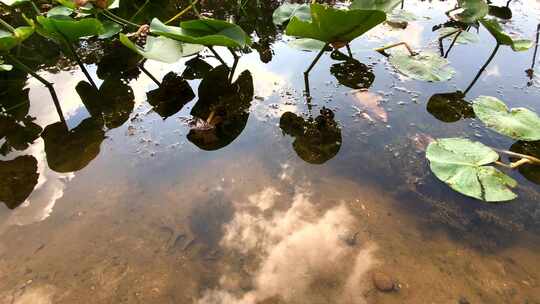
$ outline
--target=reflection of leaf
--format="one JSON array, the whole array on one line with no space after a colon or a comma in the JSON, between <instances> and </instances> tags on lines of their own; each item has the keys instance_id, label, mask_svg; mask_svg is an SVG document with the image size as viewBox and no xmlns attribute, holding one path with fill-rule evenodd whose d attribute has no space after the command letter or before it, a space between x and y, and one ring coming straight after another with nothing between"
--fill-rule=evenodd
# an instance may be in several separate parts
<instances>
[{"instance_id":1,"label":"reflection of leaf","mask_svg":"<svg viewBox=\"0 0 540 304\"><path fill-rule=\"evenodd\" d=\"M398 4L399 4L404 0L353 0L350 7L351 9L374 10L378 10L387 13L391 12Z\"/></svg>"},{"instance_id":2,"label":"reflection of leaf","mask_svg":"<svg viewBox=\"0 0 540 304\"><path fill-rule=\"evenodd\" d=\"M532 47L534 43L532 41L525 39L514 38L507 34L497 20L493 19L483 19L479 21L484 25L484 26L493 36L499 44L506 45L510 46L514 51L523 51L527 50Z\"/></svg>"},{"instance_id":3,"label":"reflection of leaf","mask_svg":"<svg viewBox=\"0 0 540 304\"><path fill-rule=\"evenodd\" d=\"M96 75L101 79L116 78L130 80L138 77L140 70L138 65L142 57L136 53L123 46L123 45L116 40L109 44L107 44L103 49L104 54L97 65Z\"/></svg>"},{"instance_id":4,"label":"reflection of leaf","mask_svg":"<svg viewBox=\"0 0 540 304\"><path fill-rule=\"evenodd\" d=\"M5 138L5 140L0 149L0 154L6 155L8 153L13 149L22 151L28 148L31 143L38 138L42 130L40 126L34 123L31 118L28 117L19 122L14 119L14 117L8 116L0 115L0 139Z\"/></svg>"},{"instance_id":5,"label":"reflection of leaf","mask_svg":"<svg viewBox=\"0 0 540 304\"><path fill-rule=\"evenodd\" d=\"M429 52L425 52L412 56L407 52L400 50L395 50L390 56L389 61L397 70L406 76L419 80L434 82L441 81L446 81L452 78L455 73L454 69L449 66L449 62L444 58L436 54Z\"/></svg>"},{"instance_id":6,"label":"reflection of leaf","mask_svg":"<svg viewBox=\"0 0 540 304\"><path fill-rule=\"evenodd\" d=\"M170 72L164 76L160 86L158 88L147 93L148 102L153 106L153 110L157 113L164 119L165 119L175 114L182 109L182 107L196 97L188 82L184 79L173 72Z\"/></svg>"},{"instance_id":7,"label":"reflection of leaf","mask_svg":"<svg viewBox=\"0 0 540 304\"><path fill-rule=\"evenodd\" d=\"M386 13L380 11L366 10L350 10L346 11L332 8L325 5L315 4L311 4L311 11L312 21L305 21L293 16L286 29L286 34L297 37L310 38L330 43L339 42L349 42L363 34L386 20Z\"/></svg>"},{"instance_id":8,"label":"reflection of leaf","mask_svg":"<svg viewBox=\"0 0 540 304\"><path fill-rule=\"evenodd\" d=\"M306 21L311 19L310 8L308 4L299 4L295 3L293 4L285 2L273 12L273 23L276 25L281 25L286 22L290 20L291 18L295 16L302 20Z\"/></svg>"},{"instance_id":9,"label":"reflection of leaf","mask_svg":"<svg viewBox=\"0 0 540 304\"><path fill-rule=\"evenodd\" d=\"M236 81L232 83L228 80L229 70L226 66L221 65L209 72L199 85L198 94L199 99L191 111L191 115L196 118L204 120L209 127L191 129L187 137L194 144L201 149L210 151L220 149L226 146L236 139L242 132L246 125L249 115L249 109L254 93L253 80L250 72L246 70L239 75Z\"/></svg>"},{"instance_id":10,"label":"reflection of leaf","mask_svg":"<svg viewBox=\"0 0 540 304\"><path fill-rule=\"evenodd\" d=\"M474 112L479 119L490 128L502 134L518 140L531 141L540 140L540 119L536 113L524 108L514 108L509 110L505 104L497 98L488 96L480 96L473 101Z\"/></svg>"},{"instance_id":11,"label":"reflection of leaf","mask_svg":"<svg viewBox=\"0 0 540 304\"><path fill-rule=\"evenodd\" d=\"M299 50L306 51L318 51L322 50L325 45L325 43L321 41L309 38L299 38L290 41L286 44L291 47Z\"/></svg>"},{"instance_id":12,"label":"reflection of leaf","mask_svg":"<svg viewBox=\"0 0 540 304\"><path fill-rule=\"evenodd\" d=\"M200 79L204 78L209 71L213 69L213 67L205 61L198 57L196 57L189 60L185 63L186 67L183 73L182 72L182 77L187 80Z\"/></svg>"},{"instance_id":13,"label":"reflection of leaf","mask_svg":"<svg viewBox=\"0 0 540 304\"><path fill-rule=\"evenodd\" d=\"M461 22L471 24L469 23L474 23L478 20L482 19L484 17L488 14L489 9L488 5L485 0L458 0L458 5L460 9L457 13L452 15L454 19Z\"/></svg>"},{"instance_id":14,"label":"reflection of leaf","mask_svg":"<svg viewBox=\"0 0 540 304\"><path fill-rule=\"evenodd\" d=\"M174 63L184 56L189 56L200 52L203 48L197 45L182 43L166 37L158 37L148 36L147 39L146 44L143 48L137 45L133 42L124 34L120 34L120 41L127 47L145 58L159 61L167 63Z\"/></svg>"},{"instance_id":15,"label":"reflection of leaf","mask_svg":"<svg viewBox=\"0 0 540 304\"><path fill-rule=\"evenodd\" d=\"M470 32L466 31L462 31L459 35L455 42L458 44L466 44L475 43L479 42L479 37L477 34ZM439 35L439 37L442 37L450 34L457 31L457 28L449 27L444 27L437 31ZM454 34L446 37L446 38L451 40L455 39L456 35L458 35L458 33Z\"/></svg>"},{"instance_id":16,"label":"reflection of leaf","mask_svg":"<svg viewBox=\"0 0 540 304\"><path fill-rule=\"evenodd\" d=\"M280 119L280 128L287 134L294 137L293 147L298 156L303 160L311 164L322 164L333 158L340 150L342 141L341 130L335 121L333 112L329 109L323 108L318 118L305 120L301 117L291 112L287 112L282 115Z\"/></svg>"},{"instance_id":17,"label":"reflection of leaf","mask_svg":"<svg viewBox=\"0 0 540 304\"><path fill-rule=\"evenodd\" d=\"M15 209L25 201L32 192L37 184L39 175L37 172L37 160L32 156L25 155L27 156L21 156L9 161L0 161L0 202L3 202L10 209Z\"/></svg>"},{"instance_id":18,"label":"reflection of leaf","mask_svg":"<svg viewBox=\"0 0 540 304\"><path fill-rule=\"evenodd\" d=\"M458 92L435 94L430 98L427 104L427 111L440 121L451 123L456 122L464 118L474 118L475 116L471 104L464 99L465 95L461 92Z\"/></svg>"},{"instance_id":19,"label":"reflection of leaf","mask_svg":"<svg viewBox=\"0 0 540 304\"><path fill-rule=\"evenodd\" d=\"M330 69L331 74L337 79L339 83L353 89L366 89L371 86L375 79L375 75L368 66L354 59L349 58L347 61L339 63L333 64Z\"/></svg>"},{"instance_id":20,"label":"reflection of leaf","mask_svg":"<svg viewBox=\"0 0 540 304\"><path fill-rule=\"evenodd\" d=\"M449 185L452 189L465 195L489 202L504 201L515 199L517 197L510 189L517 186L517 182L494 167L486 166L498 160L499 155L490 148L480 143L460 138L447 138L445 139L439 139L429 145L426 152L426 156L430 162L430 167L437 178Z\"/></svg>"},{"instance_id":21,"label":"reflection of leaf","mask_svg":"<svg viewBox=\"0 0 540 304\"><path fill-rule=\"evenodd\" d=\"M530 142L522 141L518 141L511 146L510 151L539 158L540 158L540 141ZM540 166L532 164L523 164L518 169L521 174L530 181L540 185ZM517 159L510 159L513 161L517 161Z\"/></svg>"},{"instance_id":22,"label":"reflection of leaf","mask_svg":"<svg viewBox=\"0 0 540 304\"><path fill-rule=\"evenodd\" d=\"M157 19L153 19L150 27L150 31L155 34L166 37L186 43L208 46L222 46L234 48L242 48L251 45L251 39L238 25L220 20L207 18L196 20L181 22L180 27L168 26Z\"/></svg>"},{"instance_id":23,"label":"reflection of leaf","mask_svg":"<svg viewBox=\"0 0 540 304\"><path fill-rule=\"evenodd\" d=\"M511 19L513 14L511 9L508 7L501 7L490 5L489 6L489 15L502 19Z\"/></svg>"},{"instance_id":24,"label":"reflection of leaf","mask_svg":"<svg viewBox=\"0 0 540 304\"><path fill-rule=\"evenodd\" d=\"M77 127L72 130L68 130L65 124L58 122L46 127L42 134L42 137L45 143L45 151L49 167L53 170L60 173L66 173L78 171L87 166L100 152L100 146L105 137L105 133L102 128L103 124L99 119L87 118L80 123Z\"/></svg>"},{"instance_id":25,"label":"reflection of leaf","mask_svg":"<svg viewBox=\"0 0 540 304\"><path fill-rule=\"evenodd\" d=\"M76 90L88 111L94 119L103 121L108 129L113 129L121 126L127 121L134 107L134 95L132 89L119 79L109 78L102 83L98 91L89 83L82 81L76 86Z\"/></svg>"}]
</instances>

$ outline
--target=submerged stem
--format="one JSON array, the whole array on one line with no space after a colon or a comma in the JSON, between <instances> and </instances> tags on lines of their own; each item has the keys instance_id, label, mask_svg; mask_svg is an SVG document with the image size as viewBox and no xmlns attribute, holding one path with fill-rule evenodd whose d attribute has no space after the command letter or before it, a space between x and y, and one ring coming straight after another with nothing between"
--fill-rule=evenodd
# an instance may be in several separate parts
<instances>
[{"instance_id":1,"label":"submerged stem","mask_svg":"<svg viewBox=\"0 0 540 304\"><path fill-rule=\"evenodd\" d=\"M194 0L196 1L191 2L191 4L185 8L173 17L164 23L167 24L168 24L176 20L186 13L187 12L194 7L194 5L198 3L199 0Z\"/></svg>"}]
</instances>

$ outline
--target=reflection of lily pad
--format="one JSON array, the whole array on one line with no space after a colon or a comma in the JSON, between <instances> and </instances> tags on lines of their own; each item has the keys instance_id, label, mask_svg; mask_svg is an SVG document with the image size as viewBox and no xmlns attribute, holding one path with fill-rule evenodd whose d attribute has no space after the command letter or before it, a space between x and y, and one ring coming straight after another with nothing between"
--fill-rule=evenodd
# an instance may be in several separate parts
<instances>
[{"instance_id":1,"label":"reflection of lily pad","mask_svg":"<svg viewBox=\"0 0 540 304\"><path fill-rule=\"evenodd\" d=\"M479 36L475 33L470 32L466 31L461 31L461 33L457 33L451 35L446 37L446 39L454 40L453 39L459 34L459 35L456 40L457 45L458 44L468 44L475 43L479 42ZM458 29L451 27L444 27L437 31L440 37L442 37L448 35L457 31Z\"/></svg>"},{"instance_id":2,"label":"reflection of lily pad","mask_svg":"<svg viewBox=\"0 0 540 304\"><path fill-rule=\"evenodd\" d=\"M25 201L32 192L37 184L39 175L37 172L37 160L32 156L25 155L27 156L21 156L9 161L0 161L0 202L3 202L10 209L15 209Z\"/></svg>"},{"instance_id":3,"label":"reflection of lily pad","mask_svg":"<svg viewBox=\"0 0 540 304\"><path fill-rule=\"evenodd\" d=\"M457 13L452 15L452 18L458 21L465 23L473 23L481 19L487 15L489 10L489 6L485 0L458 0L458 5L460 9Z\"/></svg>"},{"instance_id":4,"label":"reflection of lily pad","mask_svg":"<svg viewBox=\"0 0 540 304\"><path fill-rule=\"evenodd\" d=\"M426 152L426 156L430 162L430 168L437 178L449 185L452 189L465 195L489 202L506 201L514 199L517 197L510 189L517 186L517 182L497 169L491 166L485 166L499 160L499 155L490 148L480 143L461 138L447 138L445 139L439 139L429 145Z\"/></svg>"},{"instance_id":5,"label":"reflection of lily pad","mask_svg":"<svg viewBox=\"0 0 540 304\"><path fill-rule=\"evenodd\" d=\"M300 19L306 21L311 19L310 10L310 6L307 4L288 3L284 3L273 12L273 23L276 25L281 25L286 22L290 20L291 18L295 16Z\"/></svg>"},{"instance_id":6,"label":"reflection of lily pad","mask_svg":"<svg viewBox=\"0 0 540 304\"><path fill-rule=\"evenodd\" d=\"M540 119L536 113L524 108L514 108L509 110L505 104L497 98L488 96L480 96L474 100L473 104L474 112L479 119L490 128L502 134L518 140L531 141L540 140Z\"/></svg>"},{"instance_id":7,"label":"reflection of lily pad","mask_svg":"<svg viewBox=\"0 0 540 304\"><path fill-rule=\"evenodd\" d=\"M144 48L139 46L133 42L124 34L120 34L120 41L127 47L145 58L159 61L167 63L174 63L183 57L192 55L202 51L203 47L197 45L182 43L166 37L158 37L148 36Z\"/></svg>"},{"instance_id":8,"label":"reflection of lily pad","mask_svg":"<svg viewBox=\"0 0 540 304\"><path fill-rule=\"evenodd\" d=\"M293 147L298 156L303 160L311 164L322 164L333 158L340 151L342 139L341 130L335 121L333 111L323 108L320 115L315 119L311 119L305 120L301 117L291 112L287 112L282 115L280 119L280 128L287 134L294 137Z\"/></svg>"},{"instance_id":9,"label":"reflection of lily pad","mask_svg":"<svg viewBox=\"0 0 540 304\"><path fill-rule=\"evenodd\" d=\"M188 140L201 149L211 151L220 149L228 145L236 139L242 132L246 126L249 115L249 109L254 93L253 80L250 72L246 70L239 75L236 81L231 83L228 78L229 70L226 66L221 65L209 72L199 85L198 94L199 99L192 109L191 114L196 118L205 122L205 128L192 128L187 136Z\"/></svg>"},{"instance_id":10,"label":"reflection of lily pad","mask_svg":"<svg viewBox=\"0 0 540 304\"><path fill-rule=\"evenodd\" d=\"M187 80L200 79L204 78L213 67L205 61L198 57L196 57L189 60L185 63L186 68L182 74L182 77Z\"/></svg>"},{"instance_id":11,"label":"reflection of lily pad","mask_svg":"<svg viewBox=\"0 0 540 304\"><path fill-rule=\"evenodd\" d=\"M498 21L494 19L483 19L479 21L484 25L484 26L493 36L499 44L503 45L507 45L511 47L515 51L525 51L532 47L535 44L531 41L526 39L515 38L506 33Z\"/></svg>"},{"instance_id":12,"label":"reflection of lily pad","mask_svg":"<svg viewBox=\"0 0 540 304\"><path fill-rule=\"evenodd\" d=\"M329 7L325 5L317 4L311 4L311 11L312 21L305 21L293 16L286 29L287 35L305 38L310 38L330 43L340 42L347 43L360 36L379 24L385 21L386 15L384 12L371 10L342 10Z\"/></svg>"},{"instance_id":13,"label":"reflection of lily pad","mask_svg":"<svg viewBox=\"0 0 540 304\"><path fill-rule=\"evenodd\" d=\"M330 69L331 74L337 79L339 83L350 88L355 89L366 89L370 87L373 83L375 79L375 75L370 68L366 65L354 59L349 58L349 60L339 63L333 64Z\"/></svg>"},{"instance_id":14,"label":"reflection of lily pad","mask_svg":"<svg viewBox=\"0 0 540 304\"><path fill-rule=\"evenodd\" d=\"M89 118L82 121L77 127L72 130L68 130L65 124L58 122L46 127L42 134L42 137L45 143L45 151L49 167L53 170L60 173L66 173L78 171L87 166L100 152L100 146L105 137L105 133L102 128L102 123L99 119Z\"/></svg>"},{"instance_id":15,"label":"reflection of lily pad","mask_svg":"<svg viewBox=\"0 0 540 304\"><path fill-rule=\"evenodd\" d=\"M397 50L390 55L389 61L398 71L405 75L414 79L433 82L442 81L446 81L452 78L455 73L453 68L449 66L449 61L437 54L429 52L425 52L412 56L407 51Z\"/></svg>"},{"instance_id":16,"label":"reflection of lily pad","mask_svg":"<svg viewBox=\"0 0 540 304\"><path fill-rule=\"evenodd\" d=\"M508 7L502 7L491 5L489 7L489 15L502 19L511 19L513 14L511 9Z\"/></svg>"},{"instance_id":17,"label":"reflection of lily pad","mask_svg":"<svg viewBox=\"0 0 540 304\"><path fill-rule=\"evenodd\" d=\"M540 159L540 141L530 142L523 141L519 141L511 146L510 151L518 153L535 157ZM519 167L518 169L521 174L530 181L540 185L540 166L532 164L526 164ZM517 161L517 159L510 159L513 161Z\"/></svg>"},{"instance_id":18,"label":"reflection of lily pad","mask_svg":"<svg viewBox=\"0 0 540 304\"><path fill-rule=\"evenodd\" d=\"M12 149L22 151L28 148L31 143L38 138L42 130L40 126L34 123L31 118L27 117L20 121L16 121L13 117L9 116L0 115L0 140L5 138L4 143L0 145L0 154L5 155L12 151Z\"/></svg>"},{"instance_id":19,"label":"reflection of lily pad","mask_svg":"<svg viewBox=\"0 0 540 304\"><path fill-rule=\"evenodd\" d=\"M427 111L440 121L451 123L456 122L464 118L474 118L475 116L471 104L464 99L465 95L461 92L458 92L435 94L430 98L427 104Z\"/></svg>"},{"instance_id":20,"label":"reflection of lily pad","mask_svg":"<svg viewBox=\"0 0 540 304\"><path fill-rule=\"evenodd\" d=\"M387 13L391 12L396 6L400 4L403 0L353 0L350 6L351 9L372 10L376 10L381 11Z\"/></svg>"},{"instance_id":21,"label":"reflection of lily pad","mask_svg":"<svg viewBox=\"0 0 540 304\"><path fill-rule=\"evenodd\" d=\"M157 19L153 19L150 26L150 31L155 34L166 37L186 43L208 46L222 46L234 48L242 48L251 45L251 39L238 25L217 19L206 18L196 20L181 22L180 27L168 26Z\"/></svg>"},{"instance_id":22,"label":"reflection of lily pad","mask_svg":"<svg viewBox=\"0 0 540 304\"><path fill-rule=\"evenodd\" d=\"M164 119L165 119L175 114L181 110L185 104L186 104L196 97L188 82L184 79L173 72L170 72L164 76L161 84L158 88L147 93L148 102L153 106L153 110L157 113Z\"/></svg>"},{"instance_id":23,"label":"reflection of lily pad","mask_svg":"<svg viewBox=\"0 0 540 304\"><path fill-rule=\"evenodd\" d=\"M289 46L296 49L304 51L319 51L323 49L324 46L325 48L325 43L321 41L309 38L297 38L299 39L295 39L288 42L288 46Z\"/></svg>"}]
</instances>

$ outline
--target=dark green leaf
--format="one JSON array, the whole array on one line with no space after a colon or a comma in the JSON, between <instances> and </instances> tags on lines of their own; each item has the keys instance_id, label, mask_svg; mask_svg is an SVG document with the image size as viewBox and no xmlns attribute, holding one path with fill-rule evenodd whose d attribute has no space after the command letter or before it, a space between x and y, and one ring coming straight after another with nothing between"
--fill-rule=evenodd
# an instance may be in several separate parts
<instances>
[{"instance_id":1,"label":"dark green leaf","mask_svg":"<svg viewBox=\"0 0 540 304\"><path fill-rule=\"evenodd\" d=\"M273 23L276 25L281 25L286 22L290 20L294 16L302 20L307 21L311 19L310 10L310 6L307 4L299 4L295 3L293 4L285 2L273 12Z\"/></svg>"},{"instance_id":2,"label":"dark green leaf","mask_svg":"<svg viewBox=\"0 0 540 304\"><path fill-rule=\"evenodd\" d=\"M162 36L158 37L148 36L147 39L146 44L143 48L137 45L126 36L124 34L120 34L120 40L122 44L144 57L148 59L151 59L167 63L172 63L176 62L183 57L192 55L202 51L203 47L192 44L184 43Z\"/></svg>"},{"instance_id":3,"label":"dark green leaf","mask_svg":"<svg viewBox=\"0 0 540 304\"><path fill-rule=\"evenodd\" d=\"M493 19L482 19L480 21L485 28L489 31L499 44L506 45L510 46L514 51L523 51L527 50L535 44L531 41L526 39L514 38L507 34L497 20Z\"/></svg>"}]
</instances>

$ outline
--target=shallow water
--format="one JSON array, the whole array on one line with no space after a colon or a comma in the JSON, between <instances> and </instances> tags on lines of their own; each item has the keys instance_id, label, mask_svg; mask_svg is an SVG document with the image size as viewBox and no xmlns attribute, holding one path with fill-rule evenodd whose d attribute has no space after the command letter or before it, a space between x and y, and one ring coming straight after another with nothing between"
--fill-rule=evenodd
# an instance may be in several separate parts
<instances>
[{"instance_id":1,"label":"shallow water","mask_svg":"<svg viewBox=\"0 0 540 304\"><path fill-rule=\"evenodd\" d=\"M444 12L455 6L453 2L406 1L403 8L419 17L402 31L383 24L351 44L352 52L363 72L362 84L372 84L366 89L351 88L344 62L333 60L327 52L309 75L310 103L306 103L303 72L317 54L289 48L281 30L272 25L271 12L280 3L266 2L260 8L248 6L246 14L236 11L231 3L205 2L203 10L221 18L232 17L256 38L256 49L241 55L232 83L227 85L227 69L215 68L208 77L187 77L193 96L183 80L167 75L171 71L182 76L189 58L172 65L148 61L144 64L145 72L132 68L130 53L121 46L90 41L79 50L100 90L96 93L81 83L85 76L74 64L57 56L41 68L40 74L55 83L67 129L61 122L47 89L34 79L14 73L2 77L2 104L23 128L9 128L2 140L0 203L0 303L450 303L540 303L540 217L538 168L508 173L519 182L518 199L507 203L491 204L469 199L449 189L431 174L423 153L431 138L464 136L504 150L520 145L486 128L467 113L466 103L450 108L437 107L432 95L466 90L492 52L496 41L481 27L479 43L453 46L447 56L457 75L448 82L428 83L411 80L399 75L374 48L403 40L416 49L439 51L434 26L448 21ZM466 95L468 102L481 95L497 96L512 107L525 106L539 113L540 86L536 74L530 79L525 70L532 68L534 49L518 53L502 46ZM508 30L534 40L540 19L540 1L511 1L512 18L504 24ZM373 277L382 272L393 281L395 291L385 293L374 288ZM198 67L218 67L221 63L205 51ZM230 67L234 60L226 49L217 49ZM218 98L233 104L221 109L210 106ZM33 140L31 120L44 130ZM173 84L161 91L151 77ZM224 126L216 132L207 125L217 122ZM29 103L14 103L24 99L27 87ZM445 53L451 41L444 40Z\"/></svg>"}]
</instances>

